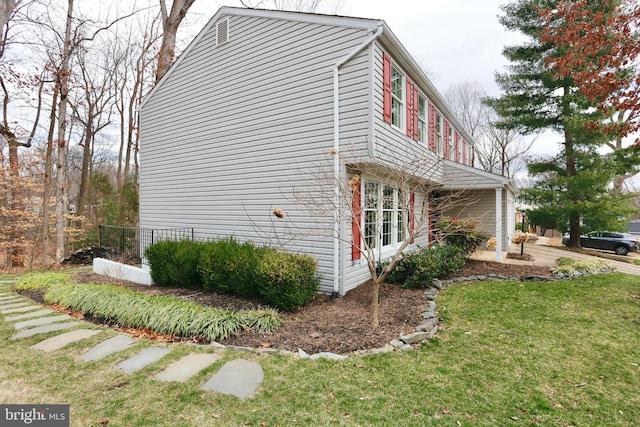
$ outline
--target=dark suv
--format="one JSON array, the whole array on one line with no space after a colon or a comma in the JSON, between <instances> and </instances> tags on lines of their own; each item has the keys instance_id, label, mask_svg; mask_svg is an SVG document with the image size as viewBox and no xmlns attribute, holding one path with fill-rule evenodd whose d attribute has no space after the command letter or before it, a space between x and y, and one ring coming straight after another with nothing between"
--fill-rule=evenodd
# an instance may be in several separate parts
<instances>
[{"instance_id":1,"label":"dark suv","mask_svg":"<svg viewBox=\"0 0 640 427\"><path fill-rule=\"evenodd\" d=\"M632 235L627 233L611 232L592 232L585 235L580 236L581 246L584 248L589 248L607 250L612 250L619 255L626 255L630 251L638 252L638 239ZM564 245L567 245L570 236L563 236L562 241Z\"/></svg>"}]
</instances>

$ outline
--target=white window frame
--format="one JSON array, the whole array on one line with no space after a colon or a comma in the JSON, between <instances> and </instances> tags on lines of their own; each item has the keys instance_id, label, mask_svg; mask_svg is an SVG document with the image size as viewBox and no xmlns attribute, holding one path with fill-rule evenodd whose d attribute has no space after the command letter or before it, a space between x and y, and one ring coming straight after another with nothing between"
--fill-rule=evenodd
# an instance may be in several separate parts
<instances>
[{"instance_id":1,"label":"white window frame","mask_svg":"<svg viewBox=\"0 0 640 427\"><path fill-rule=\"evenodd\" d=\"M428 101L426 97L419 92L418 99L418 141L422 143L427 144L428 138ZM421 108L423 115L421 116L420 112Z\"/></svg>"},{"instance_id":2,"label":"white window frame","mask_svg":"<svg viewBox=\"0 0 640 427\"><path fill-rule=\"evenodd\" d=\"M378 260L393 254L397 249L409 236L409 223L408 192L400 190L377 180L364 178L363 183L364 206L362 210L363 238L367 244L374 252ZM376 194L370 194L369 190L375 188ZM400 240L401 234L404 235L404 239ZM401 197L406 198L402 204ZM386 193L388 197L384 198Z\"/></svg>"},{"instance_id":3,"label":"white window frame","mask_svg":"<svg viewBox=\"0 0 640 427\"><path fill-rule=\"evenodd\" d=\"M406 88L405 77L399 68L398 68L392 64L391 67L391 125L403 131L405 128L405 110ZM394 91L394 78L396 75L399 81L400 97ZM394 108L396 106L398 107L397 116L397 124L396 121L396 112Z\"/></svg>"}]
</instances>

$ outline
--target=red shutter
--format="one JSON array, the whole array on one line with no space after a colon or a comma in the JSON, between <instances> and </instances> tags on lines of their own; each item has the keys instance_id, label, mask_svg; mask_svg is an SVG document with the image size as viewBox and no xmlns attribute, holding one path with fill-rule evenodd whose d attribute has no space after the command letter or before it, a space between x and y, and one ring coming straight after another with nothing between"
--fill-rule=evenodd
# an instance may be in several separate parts
<instances>
[{"instance_id":1,"label":"red shutter","mask_svg":"<svg viewBox=\"0 0 640 427\"><path fill-rule=\"evenodd\" d=\"M361 257L360 245L361 247L361 235L360 231L361 227L361 185L359 181L353 190L352 203L352 236L353 240L352 245L352 261L359 260Z\"/></svg>"},{"instance_id":2,"label":"red shutter","mask_svg":"<svg viewBox=\"0 0 640 427\"><path fill-rule=\"evenodd\" d=\"M392 102L391 93L391 60L389 56L385 53L383 53L383 107L384 121L391 124L392 116L392 110L391 106Z\"/></svg>"},{"instance_id":3,"label":"red shutter","mask_svg":"<svg viewBox=\"0 0 640 427\"><path fill-rule=\"evenodd\" d=\"M413 115L413 139L417 141L419 140L419 135L418 126L419 120L418 116L419 114L419 95L418 91L417 86L413 85L414 114Z\"/></svg>"},{"instance_id":4,"label":"red shutter","mask_svg":"<svg viewBox=\"0 0 640 427\"><path fill-rule=\"evenodd\" d=\"M409 232L412 237L415 231L415 192L411 192L410 194L409 207ZM412 244L413 244L415 239L412 238L410 242Z\"/></svg>"},{"instance_id":5,"label":"red shutter","mask_svg":"<svg viewBox=\"0 0 640 427\"><path fill-rule=\"evenodd\" d=\"M437 151L437 140L436 142L437 137L436 126L437 115L435 106L429 103L429 125L428 123L429 131L429 149L435 152Z\"/></svg>"},{"instance_id":6,"label":"red shutter","mask_svg":"<svg viewBox=\"0 0 640 427\"><path fill-rule=\"evenodd\" d=\"M446 159L450 158L449 157L449 140L450 134L449 136L450 129L450 125L448 121L444 119L444 138L443 157Z\"/></svg>"},{"instance_id":7,"label":"red shutter","mask_svg":"<svg viewBox=\"0 0 640 427\"><path fill-rule=\"evenodd\" d=\"M454 158L456 162L460 162L459 148L460 146L460 134L457 132L455 132Z\"/></svg>"},{"instance_id":8,"label":"red shutter","mask_svg":"<svg viewBox=\"0 0 640 427\"><path fill-rule=\"evenodd\" d=\"M467 165L467 145L466 141L463 140L462 143L462 153L463 157L462 162L464 165Z\"/></svg>"},{"instance_id":9,"label":"red shutter","mask_svg":"<svg viewBox=\"0 0 640 427\"><path fill-rule=\"evenodd\" d=\"M413 84L407 76L406 83L406 131L407 135L413 138L414 122L414 110L415 102L413 96Z\"/></svg>"}]
</instances>

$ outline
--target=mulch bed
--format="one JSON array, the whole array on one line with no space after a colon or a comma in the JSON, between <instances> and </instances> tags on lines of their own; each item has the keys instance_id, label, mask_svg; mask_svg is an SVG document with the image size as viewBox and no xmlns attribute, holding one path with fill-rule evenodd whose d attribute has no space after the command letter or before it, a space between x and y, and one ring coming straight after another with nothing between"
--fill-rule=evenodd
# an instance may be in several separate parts
<instances>
[{"instance_id":1,"label":"mulch bed","mask_svg":"<svg viewBox=\"0 0 640 427\"><path fill-rule=\"evenodd\" d=\"M293 313L283 313L284 326L270 333L245 332L225 340L220 344L250 347L268 347L292 351L301 349L310 354L323 351L344 354L359 350L378 348L403 334L414 332L421 319L420 309L425 303L422 290L406 289L394 284L383 284L380 295L379 327L373 328L370 324L371 284L367 283L332 301L325 295L317 295L310 303ZM219 295L192 289L140 285L91 273L80 273L74 277L77 283L97 283L119 285L150 295L168 295L199 303L206 306L234 310L260 308L260 301L226 295ZM535 275L550 276L550 268L537 266L504 264L471 260L459 273L446 278L493 274L512 277L522 277ZM126 329L129 333L151 339L170 340L165 336L154 337L150 331L134 331ZM31 298L41 300L42 296L32 292Z\"/></svg>"}]
</instances>

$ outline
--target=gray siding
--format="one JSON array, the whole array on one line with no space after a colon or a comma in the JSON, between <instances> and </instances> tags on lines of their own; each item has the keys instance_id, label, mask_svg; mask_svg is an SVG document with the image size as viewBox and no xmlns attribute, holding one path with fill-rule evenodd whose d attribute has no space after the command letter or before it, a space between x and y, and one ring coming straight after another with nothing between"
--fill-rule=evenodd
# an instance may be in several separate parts
<instances>
[{"instance_id":1,"label":"gray siding","mask_svg":"<svg viewBox=\"0 0 640 427\"><path fill-rule=\"evenodd\" d=\"M140 226L155 228L193 226L199 239L235 235L240 239L282 245L294 251L312 254L317 258L323 275L322 290L331 291L333 276L333 241L329 232L331 219L322 215L297 197L309 184L322 193L331 194L330 183L311 182L314 176L330 173L333 167L328 153L333 146L333 65L369 35L362 30L300 22L251 17L230 16L230 42L220 46L215 46L215 25L210 29L177 65L142 108L141 119ZM344 77L357 95L351 98L345 97L345 110L360 108L363 95L363 77ZM345 134L359 135L365 132L348 113L344 119ZM276 207L282 208L288 216L279 220L271 212ZM354 68L367 62L365 58L355 58Z\"/></svg>"}]
</instances>

